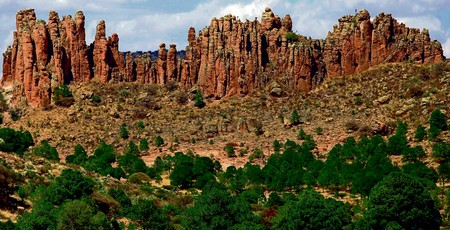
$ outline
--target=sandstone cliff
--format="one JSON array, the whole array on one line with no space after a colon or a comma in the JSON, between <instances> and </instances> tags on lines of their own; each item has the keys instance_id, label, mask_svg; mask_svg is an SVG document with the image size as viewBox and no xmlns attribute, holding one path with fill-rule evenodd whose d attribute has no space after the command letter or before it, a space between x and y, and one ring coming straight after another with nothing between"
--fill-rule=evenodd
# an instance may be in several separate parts
<instances>
[{"instance_id":1,"label":"sandstone cliff","mask_svg":"<svg viewBox=\"0 0 450 230\"><path fill-rule=\"evenodd\" d=\"M194 28L188 29L188 45L185 59L178 58L176 44L170 44L168 51L165 44L160 45L157 60L152 60L149 54L145 53L136 57L119 52L119 38L117 34L106 38L106 25L103 20L98 23L94 42L88 47L85 40L84 16L82 12L77 12L74 18L66 16L60 20L56 12L50 12L47 25L43 20L37 20L33 9L22 10L17 13L13 45L7 48L4 56L2 85L14 85L13 104L24 102L34 107L42 107L51 103L51 96L53 89L63 83L78 82L87 82L93 79L103 82L135 81L146 84L164 84L176 82L183 90L198 86L205 95L220 98L233 95L248 95L259 89L273 90L282 86L292 91L309 91L321 83L324 78L360 72L383 62L401 62L407 60L417 63L436 63L444 60L442 48L439 42L430 40L428 31L409 28L399 23L389 14L380 14L371 22L369 12L364 10L353 16L344 16L325 39L312 39L292 33L292 20L289 15L281 19L267 7L260 20L247 20L243 22L231 15L213 19L208 27L196 33ZM280 96L280 92L272 91L275 95Z\"/></svg>"}]
</instances>

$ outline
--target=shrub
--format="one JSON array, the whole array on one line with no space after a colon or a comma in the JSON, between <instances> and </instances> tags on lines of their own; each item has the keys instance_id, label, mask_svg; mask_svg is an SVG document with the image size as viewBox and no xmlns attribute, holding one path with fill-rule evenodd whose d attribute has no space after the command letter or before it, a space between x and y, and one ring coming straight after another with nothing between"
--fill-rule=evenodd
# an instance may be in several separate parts
<instances>
[{"instance_id":1,"label":"shrub","mask_svg":"<svg viewBox=\"0 0 450 230\"><path fill-rule=\"evenodd\" d=\"M164 145L164 141L162 137L158 135L155 139L155 141L154 141L156 146L160 147Z\"/></svg>"},{"instance_id":2,"label":"shrub","mask_svg":"<svg viewBox=\"0 0 450 230\"><path fill-rule=\"evenodd\" d=\"M419 125L416 130L415 136L415 140L419 142L424 140L427 135L426 130L422 125Z\"/></svg>"},{"instance_id":3,"label":"shrub","mask_svg":"<svg viewBox=\"0 0 450 230\"><path fill-rule=\"evenodd\" d=\"M323 128L321 127L316 127L315 131L317 135L322 135L323 133Z\"/></svg>"},{"instance_id":4,"label":"shrub","mask_svg":"<svg viewBox=\"0 0 450 230\"><path fill-rule=\"evenodd\" d=\"M0 95L0 112L4 112L8 110L8 106L7 102L4 98L4 96L1 92Z\"/></svg>"},{"instance_id":5,"label":"shrub","mask_svg":"<svg viewBox=\"0 0 450 230\"><path fill-rule=\"evenodd\" d=\"M33 149L33 153L34 155L43 157L49 160L54 160L59 161L59 155L55 147L51 146L48 142L48 141L45 140L41 142L40 146L37 147Z\"/></svg>"},{"instance_id":6,"label":"shrub","mask_svg":"<svg viewBox=\"0 0 450 230\"><path fill-rule=\"evenodd\" d=\"M264 158L264 155L262 150L258 148L256 148L252 151L254 152L249 156L249 161L252 162L253 162L254 159L259 158L257 159Z\"/></svg>"},{"instance_id":7,"label":"shrub","mask_svg":"<svg viewBox=\"0 0 450 230\"><path fill-rule=\"evenodd\" d=\"M32 138L31 134L27 131L16 131L10 128L0 128L0 140L0 150L6 152L16 152L20 155L22 155L24 151L26 151L27 150L29 146L33 146L34 144L33 138Z\"/></svg>"},{"instance_id":8,"label":"shrub","mask_svg":"<svg viewBox=\"0 0 450 230\"><path fill-rule=\"evenodd\" d=\"M429 121L430 123L430 128L433 127L435 127L443 131L447 130L447 119L445 115L441 111L437 109L438 110L435 110L431 113Z\"/></svg>"},{"instance_id":9,"label":"shrub","mask_svg":"<svg viewBox=\"0 0 450 230\"><path fill-rule=\"evenodd\" d=\"M126 129L127 124L125 123L123 123L120 128L120 134L121 138L125 139L129 138L129 134L127 128Z\"/></svg>"},{"instance_id":10,"label":"shrub","mask_svg":"<svg viewBox=\"0 0 450 230\"><path fill-rule=\"evenodd\" d=\"M75 101L72 93L68 87L67 85L63 84L58 87L55 88L53 94L53 99L56 105L66 107L68 107L74 104Z\"/></svg>"},{"instance_id":11,"label":"shrub","mask_svg":"<svg viewBox=\"0 0 450 230\"><path fill-rule=\"evenodd\" d=\"M300 118L300 117L297 110L294 109L291 114L290 120L293 125L296 125L301 123Z\"/></svg>"},{"instance_id":12,"label":"shrub","mask_svg":"<svg viewBox=\"0 0 450 230\"><path fill-rule=\"evenodd\" d=\"M201 92L202 91L197 91L194 97L194 105L199 108L202 108L206 105L203 100L203 96Z\"/></svg>"},{"instance_id":13,"label":"shrub","mask_svg":"<svg viewBox=\"0 0 450 230\"><path fill-rule=\"evenodd\" d=\"M236 157L235 151L234 147L230 145L226 145L224 148L224 150L225 150L228 157Z\"/></svg>"},{"instance_id":14,"label":"shrub","mask_svg":"<svg viewBox=\"0 0 450 230\"><path fill-rule=\"evenodd\" d=\"M292 32L288 32L285 36L285 38L286 38L288 42L297 42L298 40L298 35L296 33Z\"/></svg>"},{"instance_id":15,"label":"shrub","mask_svg":"<svg viewBox=\"0 0 450 230\"><path fill-rule=\"evenodd\" d=\"M12 120L15 121L16 121L20 119L22 115L22 111L19 109L15 108L11 108L9 111L9 113L11 117Z\"/></svg>"},{"instance_id":16,"label":"shrub","mask_svg":"<svg viewBox=\"0 0 450 230\"><path fill-rule=\"evenodd\" d=\"M298 139L300 140L304 140L306 139L308 135L306 133L303 129L304 128L300 128L299 132L297 136Z\"/></svg>"},{"instance_id":17,"label":"shrub","mask_svg":"<svg viewBox=\"0 0 450 230\"><path fill-rule=\"evenodd\" d=\"M128 180L129 182L137 184L150 183L151 179L147 174L140 172L136 172L138 173L133 173L133 174L129 176Z\"/></svg>"},{"instance_id":18,"label":"shrub","mask_svg":"<svg viewBox=\"0 0 450 230\"><path fill-rule=\"evenodd\" d=\"M99 105L101 102L102 101L100 96L98 95L93 95L92 99L91 100L95 105Z\"/></svg>"},{"instance_id":19,"label":"shrub","mask_svg":"<svg viewBox=\"0 0 450 230\"><path fill-rule=\"evenodd\" d=\"M147 139L143 138L141 140L140 138L139 147L140 151L145 151L149 149L149 145Z\"/></svg>"}]
</instances>

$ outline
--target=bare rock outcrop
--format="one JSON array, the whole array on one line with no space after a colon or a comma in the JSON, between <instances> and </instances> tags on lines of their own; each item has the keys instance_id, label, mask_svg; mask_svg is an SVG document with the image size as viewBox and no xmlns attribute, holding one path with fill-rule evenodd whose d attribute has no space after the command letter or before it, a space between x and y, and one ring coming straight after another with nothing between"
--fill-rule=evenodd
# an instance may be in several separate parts
<instances>
[{"instance_id":1,"label":"bare rock outcrop","mask_svg":"<svg viewBox=\"0 0 450 230\"><path fill-rule=\"evenodd\" d=\"M22 10L17 13L13 44L9 46L3 56L3 76L1 82L3 86L14 86L12 104L24 102L34 107L42 107L51 103L53 90L59 85L74 82L81 83L96 79L105 83L126 81L161 85L177 83L183 91L195 87L202 90L205 96L220 98L235 95L248 95L260 90L268 90L273 84L284 92L276 96L286 95L286 92L309 91L319 85L325 78L360 72L380 63L411 61L417 63L437 63L444 60L443 51L440 43L431 40L428 31L409 28L398 22L389 14L381 13L371 21L369 12L363 10L356 14L342 17L325 39L311 39L292 32L292 18L288 15L281 19L268 6L262 14L261 23L257 19L241 21L231 14L212 19L210 25L197 33L194 28L189 28L185 58L178 58L176 44L170 44L168 50L163 42L160 46L157 58L152 60L152 55L148 53L136 54L119 52L119 36L114 33L107 38L105 21L100 21L97 26L95 39L92 44L86 46L85 33L85 17L81 11L77 12L74 18L65 15L61 20L56 12L50 11L48 23L37 19L33 9Z\"/></svg>"}]
</instances>

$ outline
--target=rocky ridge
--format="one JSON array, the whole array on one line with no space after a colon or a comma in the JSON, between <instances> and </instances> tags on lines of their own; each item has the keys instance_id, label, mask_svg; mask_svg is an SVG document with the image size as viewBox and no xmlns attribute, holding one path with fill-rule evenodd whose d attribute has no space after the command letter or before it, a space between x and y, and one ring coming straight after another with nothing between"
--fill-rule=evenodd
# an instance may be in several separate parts
<instances>
[{"instance_id":1,"label":"rocky ridge","mask_svg":"<svg viewBox=\"0 0 450 230\"><path fill-rule=\"evenodd\" d=\"M218 98L234 95L249 95L262 88L279 96L283 94L276 90L282 86L290 90L307 92L316 87L325 79L347 74L357 73L384 62L398 62L409 61L417 63L437 63L444 60L441 44L430 39L428 31L409 28L398 22L389 14L382 13L370 21L370 15L365 9L353 16L344 16L325 39L312 39L292 33L292 20L288 14L282 20L267 7L260 20L247 20L243 22L231 15L212 19L210 25L197 33L193 27L188 30L188 45L185 59L177 58L176 44L170 44L168 50L165 44L160 44L157 61L152 61L150 55L145 53L136 57L119 52L119 38L116 33L106 38L106 26L104 20L98 23L94 42L88 47L85 38L85 17L81 11L77 12L74 18L65 15L61 20L56 12L50 12L48 23L36 19L34 10L30 9L17 12L13 45L7 48L4 54L2 86L13 86L13 94L12 103L16 105L27 104L33 107L44 107L52 102L52 91L61 84L88 82L94 80L105 83L112 82L137 82L145 84L160 84L176 83L183 89L200 88L205 95Z\"/></svg>"}]
</instances>

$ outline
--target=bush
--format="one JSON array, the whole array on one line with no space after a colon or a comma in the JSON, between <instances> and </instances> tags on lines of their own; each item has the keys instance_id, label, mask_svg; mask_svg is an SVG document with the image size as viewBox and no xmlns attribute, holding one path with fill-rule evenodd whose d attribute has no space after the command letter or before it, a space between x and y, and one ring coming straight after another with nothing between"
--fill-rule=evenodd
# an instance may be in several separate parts
<instances>
[{"instance_id":1,"label":"bush","mask_svg":"<svg viewBox=\"0 0 450 230\"><path fill-rule=\"evenodd\" d=\"M323 133L323 128L319 127L316 127L315 131L317 135L322 135Z\"/></svg>"},{"instance_id":2,"label":"bush","mask_svg":"<svg viewBox=\"0 0 450 230\"><path fill-rule=\"evenodd\" d=\"M45 140L41 142L40 146L37 147L33 149L33 153L34 155L43 157L49 160L53 160L58 161L60 160L59 155L55 147L51 146L48 142L48 141Z\"/></svg>"},{"instance_id":3,"label":"bush","mask_svg":"<svg viewBox=\"0 0 450 230\"><path fill-rule=\"evenodd\" d=\"M433 127L435 127L443 131L447 130L447 119L445 115L441 111L437 109L438 110L435 110L431 113L429 121L430 123L430 128Z\"/></svg>"},{"instance_id":4,"label":"bush","mask_svg":"<svg viewBox=\"0 0 450 230\"><path fill-rule=\"evenodd\" d=\"M128 180L129 182L137 184L150 183L151 179L147 174L140 172L136 172L138 173L133 173L133 174L129 176Z\"/></svg>"},{"instance_id":5,"label":"bush","mask_svg":"<svg viewBox=\"0 0 450 230\"><path fill-rule=\"evenodd\" d=\"M145 151L149 149L149 145L147 139L143 138L141 140L140 138L139 147L140 151Z\"/></svg>"},{"instance_id":6,"label":"bush","mask_svg":"<svg viewBox=\"0 0 450 230\"><path fill-rule=\"evenodd\" d=\"M292 32L288 32L285 36L285 38L286 38L288 42L297 42L298 40L298 35L296 33Z\"/></svg>"},{"instance_id":7,"label":"bush","mask_svg":"<svg viewBox=\"0 0 450 230\"><path fill-rule=\"evenodd\" d=\"M123 123L120 128L120 134L121 138L126 139L130 138L129 137L129 133L126 127L128 125L125 123Z\"/></svg>"},{"instance_id":8,"label":"bush","mask_svg":"<svg viewBox=\"0 0 450 230\"><path fill-rule=\"evenodd\" d=\"M294 109L291 114L290 120L293 125L296 125L301 123L300 118L300 117L297 110Z\"/></svg>"},{"instance_id":9,"label":"bush","mask_svg":"<svg viewBox=\"0 0 450 230\"><path fill-rule=\"evenodd\" d=\"M33 139L31 135L28 131L16 131L10 128L0 128L0 150L6 152L16 152L20 155L22 155L29 147L34 145L34 143Z\"/></svg>"},{"instance_id":10,"label":"bush","mask_svg":"<svg viewBox=\"0 0 450 230\"><path fill-rule=\"evenodd\" d=\"M53 99L56 105L66 107L68 107L74 104L75 101L72 93L68 87L67 85L63 84L58 87L55 88L53 94Z\"/></svg>"},{"instance_id":11,"label":"bush","mask_svg":"<svg viewBox=\"0 0 450 230\"><path fill-rule=\"evenodd\" d=\"M421 125L419 125L416 130L415 135L415 137L414 137L417 142L423 141L427 135L426 129Z\"/></svg>"},{"instance_id":12,"label":"bush","mask_svg":"<svg viewBox=\"0 0 450 230\"><path fill-rule=\"evenodd\" d=\"M157 136L155 139L155 141L154 141L156 146L160 147L164 145L164 141L162 137L161 136Z\"/></svg>"},{"instance_id":13,"label":"bush","mask_svg":"<svg viewBox=\"0 0 450 230\"><path fill-rule=\"evenodd\" d=\"M102 101L100 96L98 95L93 95L92 99L91 100L95 105L99 105L101 102Z\"/></svg>"},{"instance_id":14,"label":"bush","mask_svg":"<svg viewBox=\"0 0 450 230\"><path fill-rule=\"evenodd\" d=\"M231 145L227 145L224 147L224 151L225 150L228 157L236 157L235 150L233 146Z\"/></svg>"},{"instance_id":15,"label":"bush","mask_svg":"<svg viewBox=\"0 0 450 230\"><path fill-rule=\"evenodd\" d=\"M201 91L197 91L194 97L194 105L199 108L203 108L206 104L204 103L203 98Z\"/></svg>"},{"instance_id":16,"label":"bush","mask_svg":"<svg viewBox=\"0 0 450 230\"><path fill-rule=\"evenodd\" d=\"M11 108L9 111L11 118L14 121L16 121L20 119L22 115L22 111L19 109L15 108Z\"/></svg>"},{"instance_id":17,"label":"bush","mask_svg":"<svg viewBox=\"0 0 450 230\"><path fill-rule=\"evenodd\" d=\"M249 157L249 161L252 162L253 162L254 159L259 158L257 159L264 158L264 155L262 150L258 148L255 148L253 152Z\"/></svg>"}]
</instances>

